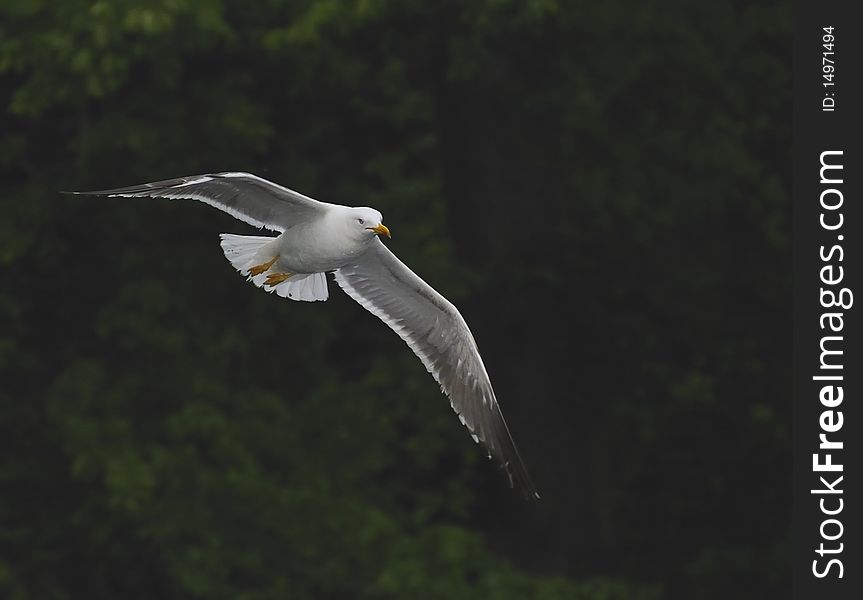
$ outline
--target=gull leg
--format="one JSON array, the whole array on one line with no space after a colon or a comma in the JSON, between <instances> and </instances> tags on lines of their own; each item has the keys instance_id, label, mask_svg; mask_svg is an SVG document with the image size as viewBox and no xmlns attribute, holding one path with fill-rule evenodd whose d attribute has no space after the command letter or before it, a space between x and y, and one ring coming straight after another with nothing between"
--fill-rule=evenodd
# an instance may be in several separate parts
<instances>
[{"instance_id":1,"label":"gull leg","mask_svg":"<svg viewBox=\"0 0 863 600\"><path fill-rule=\"evenodd\" d=\"M288 279L294 275L294 273L270 273L263 285L274 287Z\"/></svg>"},{"instance_id":2,"label":"gull leg","mask_svg":"<svg viewBox=\"0 0 863 600\"><path fill-rule=\"evenodd\" d=\"M277 256L262 264L254 266L249 269L249 275L253 277L261 274L268 270L277 260L278 256Z\"/></svg>"}]
</instances>

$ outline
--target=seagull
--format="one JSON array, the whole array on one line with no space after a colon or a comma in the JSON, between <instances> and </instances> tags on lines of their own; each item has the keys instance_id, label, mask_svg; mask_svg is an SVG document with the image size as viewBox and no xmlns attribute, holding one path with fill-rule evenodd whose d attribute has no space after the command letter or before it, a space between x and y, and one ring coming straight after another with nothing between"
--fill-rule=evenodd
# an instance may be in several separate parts
<instances>
[{"instance_id":1,"label":"seagull","mask_svg":"<svg viewBox=\"0 0 863 600\"><path fill-rule=\"evenodd\" d=\"M380 212L370 207L351 207L322 202L246 172L224 172L184 177L115 189L71 193L106 197L150 197L199 200L244 222L279 234L275 236L221 234L221 248L233 267L258 287L294 301L325 301L328 297L326 272L332 272L338 285L361 306L380 319L404 340L436 381L476 443L482 443L490 459L494 458L505 472L510 487L518 486L528 499L539 498L503 416L472 333L457 308L398 259L379 238L391 236Z\"/></svg>"}]
</instances>

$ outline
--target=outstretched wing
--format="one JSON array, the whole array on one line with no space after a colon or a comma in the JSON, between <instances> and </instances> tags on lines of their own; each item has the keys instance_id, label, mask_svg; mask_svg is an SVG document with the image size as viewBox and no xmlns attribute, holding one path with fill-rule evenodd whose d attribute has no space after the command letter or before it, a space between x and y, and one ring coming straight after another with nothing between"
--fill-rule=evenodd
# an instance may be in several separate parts
<instances>
[{"instance_id":1,"label":"outstretched wing","mask_svg":"<svg viewBox=\"0 0 863 600\"><path fill-rule=\"evenodd\" d=\"M299 193L249 173L233 172L225 172L213 174L191 176L115 189L72 193L77 194L117 197L159 197L171 199L193 199L206 203L227 213L238 219L255 226L281 232L300 222L314 218L329 206Z\"/></svg>"},{"instance_id":2,"label":"outstretched wing","mask_svg":"<svg viewBox=\"0 0 863 600\"><path fill-rule=\"evenodd\" d=\"M405 341L441 386L456 413L475 439L486 447L490 457L496 458L507 474L511 487L517 483L528 497L539 498L508 429L474 339L464 319L455 307L413 272L376 238L367 251L350 264L335 271L336 281L348 295L383 321Z\"/></svg>"}]
</instances>

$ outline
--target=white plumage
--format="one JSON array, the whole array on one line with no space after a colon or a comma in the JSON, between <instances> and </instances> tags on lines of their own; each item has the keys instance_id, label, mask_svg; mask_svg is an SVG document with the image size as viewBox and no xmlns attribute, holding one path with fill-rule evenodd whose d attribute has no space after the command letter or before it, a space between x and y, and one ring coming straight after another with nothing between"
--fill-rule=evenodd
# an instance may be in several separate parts
<instances>
[{"instance_id":1,"label":"white plumage","mask_svg":"<svg viewBox=\"0 0 863 600\"><path fill-rule=\"evenodd\" d=\"M236 269L258 287L270 292L275 292L282 297L302 301L325 301L328 297L328 290L325 273L321 272L305 274L297 274L275 286L265 286L267 275L263 273L255 276L250 275L249 270L257 264L264 263L266 259L261 256L262 250L266 255L266 247L272 246L274 251L278 250L276 243L277 237L228 234L220 234L221 246L226 257Z\"/></svg>"},{"instance_id":2,"label":"white plumage","mask_svg":"<svg viewBox=\"0 0 863 600\"><path fill-rule=\"evenodd\" d=\"M292 300L306 301L327 300L328 294L325 272L333 272L337 283L348 295L394 330L408 345L440 385L459 418L471 434L504 469L512 486L517 483L528 497L539 498L505 422L475 340L459 311L390 252L377 236L390 234L378 210L323 203L248 173L230 172L193 176L123 188L79 193L95 195L199 200L252 225L280 233L274 237L221 234L221 247L231 264L257 286Z\"/></svg>"}]
</instances>

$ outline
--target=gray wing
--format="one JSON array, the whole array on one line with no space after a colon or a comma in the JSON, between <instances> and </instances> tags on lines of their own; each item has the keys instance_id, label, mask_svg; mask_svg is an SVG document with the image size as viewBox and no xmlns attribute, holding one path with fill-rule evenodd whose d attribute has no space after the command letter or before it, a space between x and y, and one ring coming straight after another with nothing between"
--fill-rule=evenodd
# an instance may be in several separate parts
<instances>
[{"instance_id":1,"label":"gray wing","mask_svg":"<svg viewBox=\"0 0 863 600\"><path fill-rule=\"evenodd\" d=\"M281 232L300 222L311 219L324 210L328 205L249 173L224 172L220 173L185 177L122 188L72 193L77 194L117 197L157 197L173 199L192 199L200 201L219 209L238 219L257 227Z\"/></svg>"},{"instance_id":2,"label":"gray wing","mask_svg":"<svg viewBox=\"0 0 863 600\"><path fill-rule=\"evenodd\" d=\"M335 279L345 292L370 312L380 318L406 342L441 386L442 391L448 396L452 407L476 441L482 442L489 454L501 464L512 486L518 483L528 498L539 498L507 427L473 336L462 316L452 304L414 273L376 238L368 250L353 262L335 271Z\"/></svg>"}]
</instances>

